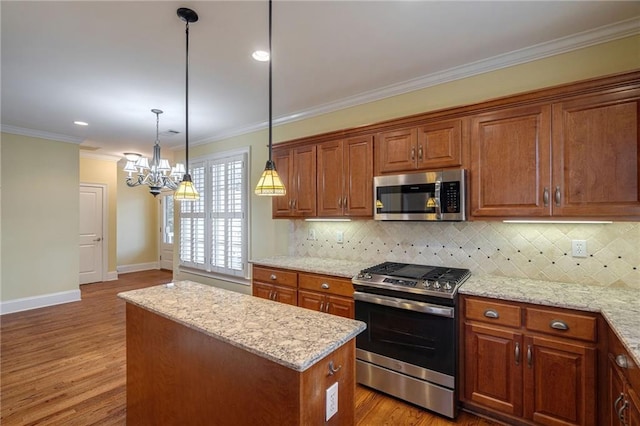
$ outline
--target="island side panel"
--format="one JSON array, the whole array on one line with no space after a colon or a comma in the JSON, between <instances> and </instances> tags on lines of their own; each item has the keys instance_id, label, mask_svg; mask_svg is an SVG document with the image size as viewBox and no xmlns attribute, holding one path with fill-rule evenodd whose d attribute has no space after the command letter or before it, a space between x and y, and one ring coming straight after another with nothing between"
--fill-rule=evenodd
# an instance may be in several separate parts
<instances>
[{"instance_id":1,"label":"island side panel","mask_svg":"<svg viewBox=\"0 0 640 426\"><path fill-rule=\"evenodd\" d=\"M127 336L127 424L134 425L156 424L167 425L228 425L249 424L272 425L298 425L302 409L300 405L300 373L170 320L127 302L126 318Z\"/></svg>"},{"instance_id":2,"label":"island side panel","mask_svg":"<svg viewBox=\"0 0 640 426\"><path fill-rule=\"evenodd\" d=\"M355 338L346 343L305 371L302 378L301 395L301 400L305 402L301 419L301 425L312 425L321 424L327 426L351 426L355 424ZM326 423L322 423L326 416L326 390L336 382L338 383L338 411ZM329 373L330 362L335 371L333 375Z\"/></svg>"}]
</instances>

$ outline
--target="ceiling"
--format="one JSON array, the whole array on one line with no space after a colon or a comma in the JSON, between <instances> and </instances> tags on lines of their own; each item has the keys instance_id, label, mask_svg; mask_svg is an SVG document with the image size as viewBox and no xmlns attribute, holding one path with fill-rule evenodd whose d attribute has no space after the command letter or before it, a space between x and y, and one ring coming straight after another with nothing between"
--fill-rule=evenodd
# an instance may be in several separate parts
<instances>
[{"instance_id":1,"label":"ceiling","mask_svg":"<svg viewBox=\"0 0 640 426\"><path fill-rule=\"evenodd\" d=\"M75 142L94 153L121 156L125 151L150 155L155 135L156 116L149 110L156 108L165 111L160 117L161 146L167 148L184 146L185 114L185 24L175 15L178 7L189 7L198 13L200 20L190 25L190 144L205 143L265 127L268 115L268 63L255 62L250 55L256 49L268 50L267 37L268 2L238 1L175 2L171 1L1 1L1 119L3 131ZM493 69L616 38L640 33L640 2L527 1L273 1L273 117L282 122L308 117ZM89 127L74 126L74 120L89 122ZM179 135L169 135L169 130L179 131Z\"/></svg>"}]
</instances>

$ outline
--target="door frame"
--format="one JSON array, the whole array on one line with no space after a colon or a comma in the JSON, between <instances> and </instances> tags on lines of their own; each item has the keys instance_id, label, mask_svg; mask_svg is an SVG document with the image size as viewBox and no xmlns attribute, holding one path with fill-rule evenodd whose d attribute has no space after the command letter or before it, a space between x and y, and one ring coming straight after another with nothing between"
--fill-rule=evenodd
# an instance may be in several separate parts
<instances>
[{"instance_id":1,"label":"door frame","mask_svg":"<svg viewBox=\"0 0 640 426\"><path fill-rule=\"evenodd\" d=\"M158 199L158 214L159 234L157 248L157 257L158 269L167 269L163 268L163 264L162 257L164 241L164 219L165 207L162 203L166 203L167 197L169 196L173 197L174 193L172 192L161 192ZM170 271L174 270L173 264L173 260L175 256L175 225L176 227L175 218L175 201L173 201L174 215L174 241L172 244L172 248L173 252Z\"/></svg>"},{"instance_id":2,"label":"door frame","mask_svg":"<svg viewBox=\"0 0 640 426\"><path fill-rule=\"evenodd\" d=\"M108 280L108 261L109 249L108 226L108 187L106 184L90 183L80 182L79 188L81 191L83 187L96 187L102 189L102 240L103 244L102 251L102 274L101 280L103 282Z\"/></svg>"}]
</instances>

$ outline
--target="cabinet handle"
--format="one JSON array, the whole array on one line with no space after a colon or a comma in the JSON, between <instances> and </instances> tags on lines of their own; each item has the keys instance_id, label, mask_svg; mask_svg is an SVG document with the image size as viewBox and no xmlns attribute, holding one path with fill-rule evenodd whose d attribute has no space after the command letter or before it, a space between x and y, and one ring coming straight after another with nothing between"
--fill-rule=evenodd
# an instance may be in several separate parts
<instances>
[{"instance_id":1,"label":"cabinet handle","mask_svg":"<svg viewBox=\"0 0 640 426\"><path fill-rule=\"evenodd\" d=\"M418 156L419 160L422 160L423 158L423 150L422 145L420 145L418 151Z\"/></svg>"},{"instance_id":2,"label":"cabinet handle","mask_svg":"<svg viewBox=\"0 0 640 426\"><path fill-rule=\"evenodd\" d=\"M331 286L327 283L322 283L321 286L322 289L329 289L330 287Z\"/></svg>"},{"instance_id":3,"label":"cabinet handle","mask_svg":"<svg viewBox=\"0 0 640 426\"><path fill-rule=\"evenodd\" d=\"M273 296L274 292L271 290L270 289L269 295L269 299L272 300L273 300Z\"/></svg>"},{"instance_id":4,"label":"cabinet handle","mask_svg":"<svg viewBox=\"0 0 640 426\"><path fill-rule=\"evenodd\" d=\"M549 205L549 188L547 187L545 187L543 193L543 199L544 207L548 207Z\"/></svg>"},{"instance_id":5,"label":"cabinet handle","mask_svg":"<svg viewBox=\"0 0 640 426\"><path fill-rule=\"evenodd\" d=\"M414 146L411 150L411 160L415 160L415 148Z\"/></svg>"},{"instance_id":6,"label":"cabinet handle","mask_svg":"<svg viewBox=\"0 0 640 426\"><path fill-rule=\"evenodd\" d=\"M319 311L322 312L324 312L324 302L325 301L321 302Z\"/></svg>"},{"instance_id":7,"label":"cabinet handle","mask_svg":"<svg viewBox=\"0 0 640 426\"><path fill-rule=\"evenodd\" d=\"M274 274L271 274L270 277L271 280L276 280L277 278L278 277Z\"/></svg>"},{"instance_id":8,"label":"cabinet handle","mask_svg":"<svg viewBox=\"0 0 640 426\"><path fill-rule=\"evenodd\" d=\"M625 414L624 411L625 411L627 407L629 402L625 399L617 414L619 419L622 423L622 424L626 426L627 425L626 420L624 414Z\"/></svg>"},{"instance_id":9,"label":"cabinet handle","mask_svg":"<svg viewBox=\"0 0 640 426\"><path fill-rule=\"evenodd\" d=\"M323 312L327 313L329 312L330 304L330 302L327 302L325 306L325 311Z\"/></svg>"},{"instance_id":10,"label":"cabinet handle","mask_svg":"<svg viewBox=\"0 0 640 426\"><path fill-rule=\"evenodd\" d=\"M615 399L614 406L614 411L617 412L619 411L618 404L620 404L624 399L624 393L621 392L616 400ZM620 414L618 414L618 415L619 420L623 420L620 418Z\"/></svg>"},{"instance_id":11,"label":"cabinet handle","mask_svg":"<svg viewBox=\"0 0 640 426\"><path fill-rule=\"evenodd\" d=\"M340 207L341 209L342 205L342 199L340 196L338 199L338 207Z\"/></svg>"},{"instance_id":12,"label":"cabinet handle","mask_svg":"<svg viewBox=\"0 0 640 426\"><path fill-rule=\"evenodd\" d=\"M516 342L515 345L515 351L514 349L515 355L515 364L516 366L519 365L520 361L520 347L519 342Z\"/></svg>"},{"instance_id":13,"label":"cabinet handle","mask_svg":"<svg viewBox=\"0 0 640 426\"><path fill-rule=\"evenodd\" d=\"M293 199L292 202L292 208L294 209L296 208L297 200L298 199Z\"/></svg>"},{"instance_id":14,"label":"cabinet handle","mask_svg":"<svg viewBox=\"0 0 640 426\"><path fill-rule=\"evenodd\" d=\"M629 368L629 363L628 358L627 356L623 354L620 354L616 356L615 361L618 366L622 368L627 369Z\"/></svg>"},{"instance_id":15,"label":"cabinet handle","mask_svg":"<svg viewBox=\"0 0 640 426\"><path fill-rule=\"evenodd\" d=\"M342 365L338 365L337 367L334 366L334 362L332 361L330 361L328 367L330 376L333 375L339 371L342 367Z\"/></svg>"},{"instance_id":16,"label":"cabinet handle","mask_svg":"<svg viewBox=\"0 0 640 426\"><path fill-rule=\"evenodd\" d=\"M527 363L529 368L533 367L532 366L532 349L531 345L527 345Z\"/></svg>"},{"instance_id":17,"label":"cabinet handle","mask_svg":"<svg viewBox=\"0 0 640 426\"><path fill-rule=\"evenodd\" d=\"M499 318L499 314L497 311L490 309L486 310L485 309L484 315L485 317L493 319L497 319Z\"/></svg>"},{"instance_id":18,"label":"cabinet handle","mask_svg":"<svg viewBox=\"0 0 640 426\"><path fill-rule=\"evenodd\" d=\"M277 301L278 294L277 291L274 291L273 294L273 299L271 300Z\"/></svg>"},{"instance_id":19,"label":"cabinet handle","mask_svg":"<svg viewBox=\"0 0 640 426\"><path fill-rule=\"evenodd\" d=\"M344 208L347 208L348 206L348 199L349 198L345 197L344 196L343 203Z\"/></svg>"},{"instance_id":20,"label":"cabinet handle","mask_svg":"<svg viewBox=\"0 0 640 426\"><path fill-rule=\"evenodd\" d=\"M561 195L560 186L557 186L555 192L555 202L557 207L560 207L561 199Z\"/></svg>"},{"instance_id":21,"label":"cabinet handle","mask_svg":"<svg viewBox=\"0 0 640 426\"><path fill-rule=\"evenodd\" d=\"M550 324L550 327L553 329L564 331L569 330L569 326L564 322L560 320L552 320Z\"/></svg>"}]
</instances>

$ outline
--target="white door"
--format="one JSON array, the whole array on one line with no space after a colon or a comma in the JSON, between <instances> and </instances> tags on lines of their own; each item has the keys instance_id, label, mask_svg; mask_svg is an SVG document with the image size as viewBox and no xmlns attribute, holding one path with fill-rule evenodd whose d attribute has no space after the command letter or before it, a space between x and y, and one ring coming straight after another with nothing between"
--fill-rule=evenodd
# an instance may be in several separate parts
<instances>
[{"instance_id":1,"label":"white door","mask_svg":"<svg viewBox=\"0 0 640 426\"><path fill-rule=\"evenodd\" d=\"M167 194L161 194L159 208L159 212L160 234L159 239L160 243L159 248L159 263L161 269L173 270L173 252L174 230L174 201L172 192Z\"/></svg>"},{"instance_id":2,"label":"white door","mask_svg":"<svg viewBox=\"0 0 640 426\"><path fill-rule=\"evenodd\" d=\"M80 188L80 236L79 241L80 247L79 251L80 255L80 284L83 284L103 281L103 187L89 186L82 185Z\"/></svg>"}]
</instances>

